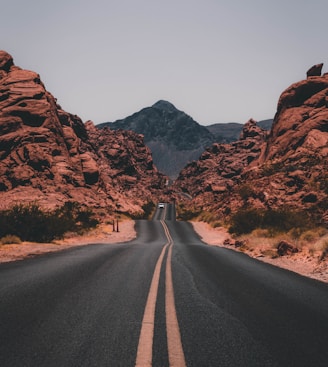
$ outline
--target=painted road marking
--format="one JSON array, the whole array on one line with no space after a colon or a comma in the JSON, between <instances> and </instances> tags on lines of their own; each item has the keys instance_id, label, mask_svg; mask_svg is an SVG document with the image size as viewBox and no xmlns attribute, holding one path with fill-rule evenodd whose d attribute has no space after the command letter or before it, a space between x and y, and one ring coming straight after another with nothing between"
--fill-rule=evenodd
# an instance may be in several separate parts
<instances>
[{"instance_id":1,"label":"painted road marking","mask_svg":"<svg viewBox=\"0 0 328 367\"><path fill-rule=\"evenodd\" d=\"M162 216L161 221L166 219L167 208L167 204L165 204L163 212L162 211Z\"/></svg>"},{"instance_id":2,"label":"painted road marking","mask_svg":"<svg viewBox=\"0 0 328 367\"><path fill-rule=\"evenodd\" d=\"M172 260L172 251L173 241L169 247L167 260L166 265L166 279L165 286L166 284L165 299L166 323L167 339L169 359L169 367L185 367L186 365L181 339L180 331L178 323L175 305L174 293L172 277L172 270L171 266Z\"/></svg>"},{"instance_id":3,"label":"painted road marking","mask_svg":"<svg viewBox=\"0 0 328 367\"><path fill-rule=\"evenodd\" d=\"M136 363L134 367L152 367L152 355L154 331L155 311L161 267L166 250L168 247L168 252L166 264L165 281L165 303L166 323L167 343L168 347L169 365L171 367L186 367L186 363L181 340L181 336L176 313L172 275L172 253L173 241L168 228L165 222L161 219L161 223L168 241L163 248L156 264L145 308L139 340Z\"/></svg>"},{"instance_id":4,"label":"painted road marking","mask_svg":"<svg viewBox=\"0 0 328 367\"><path fill-rule=\"evenodd\" d=\"M154 329L155 311L158 289L159 284L160 272L165 252L169 244L167 243L163 248L159 257L157 261L153 275L144 313L141 330L140 334L135 367L152 367L152 353L153 341Z\"/></svg>"}]
</instances>

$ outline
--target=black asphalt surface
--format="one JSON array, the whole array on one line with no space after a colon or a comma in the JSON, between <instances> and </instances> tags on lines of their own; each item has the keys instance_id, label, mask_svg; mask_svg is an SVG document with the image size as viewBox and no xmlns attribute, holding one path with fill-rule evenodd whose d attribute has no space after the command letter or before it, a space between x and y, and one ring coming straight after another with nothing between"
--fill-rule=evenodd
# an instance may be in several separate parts
<instances>
[{"instance_id":1,"label":"black asphalt surface","mask_svg":"<svg viewBox=\"0 0 328 367\"><path fill-rule=\"evenodd\" d=\"M174 243L173 248L172 267L176 308L187 367L243 367L247 366L308 367L328 366L328 285L266 264L235 251L204 245L188 223L175 221L174 205L167 204L167 208L157 210L152 221L136 221L138 236L136 240L123 244L112 245L97 244L75 248L30 259L0 265L0 367L64 367L68 366L81 367L105 366L120 367L134 366L143 313L155 265L162 249L167 241L160 220L165 219ZM153 349L153 367L168 367L168 358L165 325L165 258L162 268L156 307Z\"/></svg>"}]
</instances>

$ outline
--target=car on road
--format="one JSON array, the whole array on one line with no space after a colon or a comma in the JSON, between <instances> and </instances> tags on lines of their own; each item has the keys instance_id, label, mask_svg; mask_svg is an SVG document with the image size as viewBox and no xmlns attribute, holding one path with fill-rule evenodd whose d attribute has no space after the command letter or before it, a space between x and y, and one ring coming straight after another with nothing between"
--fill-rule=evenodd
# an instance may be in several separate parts
<instances>
[{"instance_id":1,"label":"car on road","mask_svg":"<svg viewBox=\"0 0 328 367\"><path fill-rule=\"evenodd\" d=\"M164 209L165 208L165 204L163 203L159 203L158 206L159 209Z\"/></svg>"}]
</instances>

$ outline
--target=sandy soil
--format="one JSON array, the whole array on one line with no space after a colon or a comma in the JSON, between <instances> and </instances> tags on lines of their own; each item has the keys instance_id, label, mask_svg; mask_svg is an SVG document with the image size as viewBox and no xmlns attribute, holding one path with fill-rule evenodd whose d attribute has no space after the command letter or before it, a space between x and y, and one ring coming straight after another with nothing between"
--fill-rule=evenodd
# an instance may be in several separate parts
<instances>
[{"instance_id":1,"label":"sandy soil","mask_svg":"<svg viewBox=\"0 0 328 367\"><path fill-rule=\"evenodd\" d=\"M265 255L267 248L264 246L255 246L248 249L238 249L232 246L228 246L222 245L225 239L231 238L228 232L223 227L213 228L208 224L203 222L192 222L194 228L204 242L210 245L225 247L238 251L242 251L250 256L279 267L287 269L305 276L319 280L324 282L328 282L328 260L319 261L319 254L317 253L311 255L307 248L303 248L300 253L273 258L269 254Z\"/></svg>"},{"instance_id":2,"label":"sandy soil","mask_svg":"<svg viewBox=\"0 0 328 367\"><path fill-rule=\"evenodd\" d=\"M58 240L51 243L41 243L23 242L20 244L0 245L0 263L24 259L24 258L31 257L45 253L63 250L71 247L85 245L95 243L99 243L110 244L130 241L136 237L136 232L134 228L135 223L131 220L127 220L119 223L119 232L112 232L112 225L101 225L96 229L85 235L81 236L66 236L66 238L62 240Z\"/></svg>"},{"instance_id":3,"label":"sandy soil","mask_svg":"<svg viewBox=\"0 0 328 367\"><path fill-rule=\"evenodd\" d=\"M318 262L318 254L312 254L305 248L299 253L287 256L272 258L269 252L267 256L265 246L254 246L247 249L237 249L232 246L227 246L223 245L224 240L230 237L229 233L223 227L213 228L205 222L192 222L195 231L199 234L203 241L209 245L225 247L238 251L242 251L250 256L279 267L287 269L298 273L324 282L328 282L328 260ZM95 230L83 236L67 236L65 239L45 244L26 242L19 244L4 245L0 246L0 263L18 260L39 255L45 253L63 250L74 246L78 246L96 243L110 244L129 241L136 237L136 232L134 228L135 223L131 220L125 220L120 223L120 232L112 232L112 225L101 225Z\"/></svg>"}]
</instances>

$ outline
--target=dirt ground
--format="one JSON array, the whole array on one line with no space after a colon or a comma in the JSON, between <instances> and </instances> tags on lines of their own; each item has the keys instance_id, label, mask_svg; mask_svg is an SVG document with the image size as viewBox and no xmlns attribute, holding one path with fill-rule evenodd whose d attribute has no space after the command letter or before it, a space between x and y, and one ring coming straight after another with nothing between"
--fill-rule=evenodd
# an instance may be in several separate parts
<instances>
[{"instance_id":1,"label":"dirt ground","mask_svg":"<svg viewBox=\"0 0 328 367\"><path fill-rule=\"evenodd\" d=\"M195 231L199 234L203 241L209 245L224 247L243 252L250 256L271 264L300 274L324 282L328 282L328 262L327 258L323 261L319 261L320 253L311 254L309 250L305 246L300 252L290 255L288 255L272 258L265 243L261 246L256 244L252 248L252 244L247 248L238 249L233 246L224 246L223 243L225 239L229 239L230 236L226 229L221 227L217 228L212 228L209 224L202 222L192 222ZM254 239L254 245L258 240L259 239Z\"/></svg>"},{"instance_id":2,"label":"dirt ground","mask_svg":"<svg viewBox=\"0 0 328 367\"><path fill-rule=\"evenodd\" d=\"M119 223L119 232L113 232L112 225L101 225L96 229L87 234L82 236L70 235L66 236L64 240L57 240L51 243L41 243L23 242L19 244L9 244L0 246L0 263L24 259L24 258L31 257L42 254L61 250L76 246L86 245L94 243L102 243L110 244L130 241L136 237L136 232L134 228L134 221L128 220Z\"/></svg>"}]
</instances>

